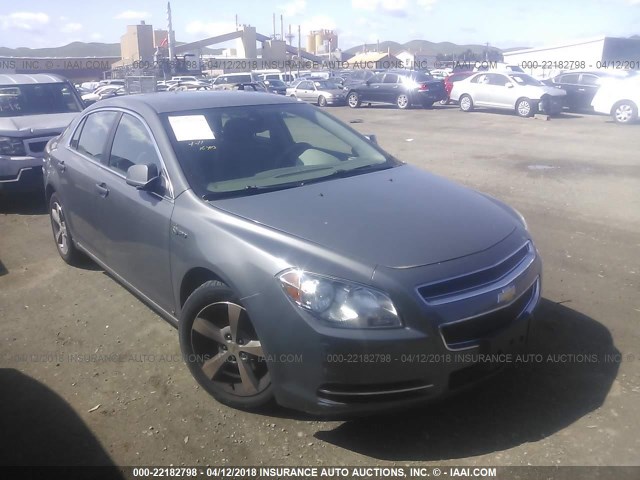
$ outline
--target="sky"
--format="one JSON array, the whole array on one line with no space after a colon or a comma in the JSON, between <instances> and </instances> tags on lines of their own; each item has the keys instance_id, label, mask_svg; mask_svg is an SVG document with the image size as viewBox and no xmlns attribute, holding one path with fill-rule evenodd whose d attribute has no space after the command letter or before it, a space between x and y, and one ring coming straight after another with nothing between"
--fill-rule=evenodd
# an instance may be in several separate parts
<instances>
[{"instance_id":1,"label":"sky","mask_svg":"<svg viewBox=\"0 0 640 480\"><path fill-rule=\"evenodd\" d=\"M188 42L235 30L235 14L239 23L254 25L259 33L269 35L273 32L272 13L277 15L277 32L280 33L280 14L284 15L285 31L290 23L295 34L301 24L304 47L306 35L310 30L324 28L337 30L341 49L388 39L402 43L415 39L462 44L490 44L499 48L542 46L605 35L614 36L628 36L640 33L640 0L466 0L256 0L248 2L221 0L175 0L171 3L176 40ZM117 43L128 25L144 20L156 28L166 28L166 1L146 0L80 2L76 0L22 0L18 2L0 0L0 46L40 48L65 45L73 41Z\"/></svg>"}]
</instances>

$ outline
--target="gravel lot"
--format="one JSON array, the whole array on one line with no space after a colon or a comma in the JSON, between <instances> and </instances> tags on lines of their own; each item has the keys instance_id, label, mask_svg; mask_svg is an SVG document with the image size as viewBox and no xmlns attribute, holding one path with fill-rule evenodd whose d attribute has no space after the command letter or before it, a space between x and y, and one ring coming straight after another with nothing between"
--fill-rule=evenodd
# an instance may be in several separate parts
<instances>
[{"instance_id":1,"label":"gravel lot","mask_svg":"<svg viewBox=\"0 0 640 480\"><path fill-rule=\"evenodd\" d=\"M546 358L509 371L458 397L410 411L348 421L326 421L281 409L255 415L223 407L199 388L180 359L177 331L90 262L78 269L65 265L56 253L46 212L38 199L16 197L0 199L0 430L0 464L233 465L384 465L388 464L495 465L640 465L640 164L637 141L640 125L620 126L601 116L566 114L554 120L522 119L508 113L480 112L464 114L455 107L402 111L387 107L351 108L338 107L328 110L363 133L377 134L380 145L401 159L507 201L525 215L544 261L544 298L533 337L533 349Z\"/></svg>"}]
</instances>

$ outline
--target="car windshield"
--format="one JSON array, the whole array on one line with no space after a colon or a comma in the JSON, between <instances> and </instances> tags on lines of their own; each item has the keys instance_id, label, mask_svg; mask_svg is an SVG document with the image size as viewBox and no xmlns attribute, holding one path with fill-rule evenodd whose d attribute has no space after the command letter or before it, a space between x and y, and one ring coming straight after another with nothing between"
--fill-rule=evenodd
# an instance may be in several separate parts
<instances>
[{"instance_id":1,"label":"car windshield","mask_svg":"<svg viewBox=\"0 0 640 480\"><path fill-rule=\"evenodd\" d=\"M80 112L82 107L76 96L68 85L64 83L39 84L0 86L0 117L26 116L31 115L76 112Z\"/></svg>"},{"instance_id":2,"label":"car windshield","mask_svg":"<svg viewBox=\"0 0 640 480\"><path fill-rule=\"evenodd\" d=\"M539 86L543 86L542 82L526 74L512 74L508 76L519 85Z\"/></svg>"},{"instance_id":3,"label":"car windshield","mask_svg":"<svg viewBox=\"0 0 640 480\"><path fill-rule=\"evenodd\" d=\"M326 80L322 80L318 81L314 81L314 83L315 87L319 90L329 90L340 89L340 88L335 82Z\"/></svg>"},{"instance_id":4,"label":"car windshield","mask_svg":"<svg viewBox=\"0 0 640 480\"><path fill-rule=\"evenodd\" d=\"M282 87L286 86L285 83L279 80L273 79L269 80L267 80L268 84L273 87Z\"/></svg>"},{"instance_id":5,"label":"car windshield","mask_svg":"<svg viewBox=\"0 0 640 480\"><path fill-rule=\"evenodd\" d=\"M285 104L216 108L164 114L163 120L179 162L191 187L201 197L211 199L253 194L305 185L304 184L394 167L398 162L348 127L330 116L306 104Z\"/></svg>"}]
</instances>

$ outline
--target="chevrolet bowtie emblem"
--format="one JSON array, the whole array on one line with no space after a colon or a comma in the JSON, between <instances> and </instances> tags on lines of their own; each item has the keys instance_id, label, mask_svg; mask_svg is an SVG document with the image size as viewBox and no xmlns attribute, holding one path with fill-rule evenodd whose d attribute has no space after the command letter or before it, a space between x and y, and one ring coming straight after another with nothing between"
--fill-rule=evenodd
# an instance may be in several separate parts
<instances>
[{"instance_id":1,"label":"chevrolet bowtie emblem","mask_svg":"<svg viewBox=\"0 0 640 480\"><path fill-rule=\"evenodd\" d=\"M498 295L497 300L498 304L503 304L511 302L515 298L516 294L516 289L515 285L509 285L502 290Z\"/></svg>"}]
</instances>

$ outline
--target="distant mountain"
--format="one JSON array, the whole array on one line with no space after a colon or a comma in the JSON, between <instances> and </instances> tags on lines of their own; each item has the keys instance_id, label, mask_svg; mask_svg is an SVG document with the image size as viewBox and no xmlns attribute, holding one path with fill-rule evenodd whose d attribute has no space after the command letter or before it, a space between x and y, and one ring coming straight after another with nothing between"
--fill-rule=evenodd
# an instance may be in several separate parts
<instances>
[{"instance_id":1,"label":"distant mountain","mask_svg":"<svg viewBox=\"0 0 640 480\"><path fill-rule=\"evenodd\" d=\"M120 57L121 54L120 43L103 43L93 42L89 43L81 42L73 42L65 46L33 49L25 47L12 48L0 47L0 56L29 57ZM224 49L216 49L204 48L201 53L210 54L221 54ZM184 44L186 42L176 42L177 46Z\"/></svg>"},{"instance_id":2,"label":"distant mountain","mask_svg":"<svg viewBox=\"0 0 640 480\"><path fill-rule=\"evenodd\" d=\"M4 47L0 47L0 56L35 57L89 57L94 56L99 57L103 56L120 57L120 43L99 43L93 42L89 43L79 42L73 42L65 46L33 49L25 47L21 47L13 49Z\"/></svg>"},{"instance_id":3,"label":"distant mountain","mask_svg":"<svg viewBox=\"0 0 640 480\"><path fill-rule=\"evenodd\" d=\"M402 44L392 41L379 42L379 51L385 51L389 50L391 54L399 53L400 51L405 50L415 54L422 54L432 56L439 54L447 55L456 54L461 54L469 50L476 52L484 52L486 46L473 44L469 45L459 45L449 42L432 42L424 40L413 40ZM378 47L376 43L373 44L360 45L345 50L346 53L353 54L361 53L366 47L367 51L376 50ZM500 52L503 51L495 47L490 47L491 50Z\"/></svg>"}]
</instances>

